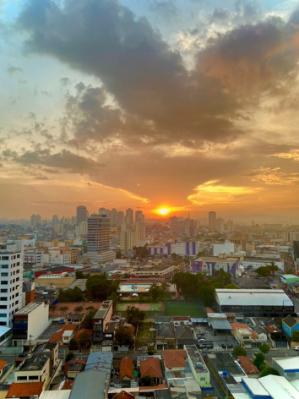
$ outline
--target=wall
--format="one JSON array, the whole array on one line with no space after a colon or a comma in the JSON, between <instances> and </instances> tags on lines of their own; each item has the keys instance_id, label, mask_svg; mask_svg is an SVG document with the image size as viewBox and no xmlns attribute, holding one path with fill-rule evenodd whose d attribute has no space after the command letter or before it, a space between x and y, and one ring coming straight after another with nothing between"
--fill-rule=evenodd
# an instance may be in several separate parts
<instances>
[{"instance_id":1,"label":"wall","mask_svg":"<svg viewBox=\"0 0 299 399\"><path fill-rule=\"evenodd\" d=\"M43 303L38 307L28 314L28 335L27 339L33 340L38 338L42 333L44 331L45 331L49 324L49 305Z\"/></svg>"}]
</instances>

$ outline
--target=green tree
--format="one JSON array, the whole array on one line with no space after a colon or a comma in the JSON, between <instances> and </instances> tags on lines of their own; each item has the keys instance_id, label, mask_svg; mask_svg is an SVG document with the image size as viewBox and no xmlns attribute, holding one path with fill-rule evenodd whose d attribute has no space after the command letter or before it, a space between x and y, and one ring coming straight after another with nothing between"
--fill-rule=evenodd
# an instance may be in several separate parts
<instances>
[{"instance_id":1,"label":"green tree","mask_svg":"<svg viewBox=\"0 0 299 399\"><path fill-rule=\"evenodd\" d=\"M236 359L239 356L246 356L247 354L246 349L241 345L236 346L233 350L233 355Z\"/></svg>"},{"instance_id":2,"label":"green tree","mask_svg":"<svg viewBox=\"0 0 299 399\"><path fill-rule=\"evenodd\" d=\"M266 343L264 343L260 345L259 348L260 351L265 354L269 352L270 348L270 346Z\"/></svg>"},{"instance_id":3,"label":"green tree","mask_svg":"<svg viewBox=\"0 0 299 399\"><path fill-rule=\"evenodd\" d=\"M130 348L132 347L134 342L134 338L132 333L132 329L128 326L120 326L116 332L115 337L115 343L121 346L129 346Z\"/></svg>"},{"instance_id":4,"label":"green tree","mask_svg":"<svg viewBox=\"0 0 299 399\"><path fill-rule=\"evenodd\" d=\"M166 286L159 286L155 284L153 285L152 285L148 293L151 298L151 299L153 302L157 302L162 300L166 297L167 293L166 290Z\"/></svg>"},{"instance_id":5,"label":"green tree","mask_svg":"<svg viewBox=\"0 0 299 399\"><path fill-rule=\"evenodd\" d=\"M86 315L81 325L83 327L81 328L92 329L93 325L93 318L96 312L96 310L95 309L91 309Z\"/></svg>"},{"instance_id":6,"label":"green tree","mask_svg":"<svg viewBox=\"0 0 299 399\"><path fill-rule=\"evenodd\" d=\"M280 375L278 371L272 367L271 367L267 365L264 367L263 367L259 376L259 377L263 377L269 375Z\"/></svg>"},{"instance_id":7,"label":"green tree","mask_svg":"<svg viewBox=\"0 0 299 399\"><path fill-rule=\"evenodd\" d=\"M90 299L95 300L104 300L108 298L112 293L117 291L118 286L118 282L113 280L108 280L108 279L105 273L99 275L89 276L86 283L86 287L87 295Z\"/></svg>"},{"instance_id":8,"label":"green tree","mask_svg":"<svg viewBox=\"0 0 299 399\"><path fill-rule=\"evenodd\" d=\"M292 335L292 340L296 342L299 342L299 331L294 331Z\"/></svg>"},{"instance_id":9,"label":"green tree","mask_svg":"<svg viewBox=\"0 0 299 399\"><path fill-rule=\"evenodd\" d=\"M145 316L145 312L144 312L133 306L129 306L126 311L126 316L127 322L133 325L134 325L135 328L144 320Z\"/></svg>"},{"instance_id":10,"label":"green tree","mask_svg":"<svg viewBox=\"0 0 299 399\"><path fill-rule=\"evenodd\" d=\"M265 355L264 357L263 353L259 352L255 354L255 357L253 361L254 365L261 371L265 364Z\"/></svg>"},{"instance_id":11,"label":"green tree","mask_svg":"<svg viewBox=\"0 0 299 399\"><path fill-rule=\"evenodd\" d=\"M72 289L71 288L63 290L60 290L58 297L58 301L61 302L80 302L84 300L84 295L82 291L77 287L76 287Z\"/></svg>"},{"instance_id":12,"label":"green tree","mask_svg":"<svg viewBox=\"0 0 299 399\"><path fill-rule=\"evenodd\" d=\"M78 270L77 270L75 274L76 279L84 279L85 277L84 273L82 271Z\"/></svg>"}]
</instances>

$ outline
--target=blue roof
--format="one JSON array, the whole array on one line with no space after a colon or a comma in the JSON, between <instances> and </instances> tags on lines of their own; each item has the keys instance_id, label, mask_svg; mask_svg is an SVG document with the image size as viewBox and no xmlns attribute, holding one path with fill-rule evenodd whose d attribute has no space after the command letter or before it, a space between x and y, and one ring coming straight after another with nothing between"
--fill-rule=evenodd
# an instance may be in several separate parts
<instances>
[{"instance_id":1,"label":"blue roof","mask_svg":"<svg viewBox=\"0 0 299 399\"><path fill-rule=\"evenodd\" d=\"M88 357L85 368L86 372L88 370L99 370L104 371L104 370L110 373L112 366L112 364L113 356L111 352L91 352Z\"/></svg>"}]
</instances>

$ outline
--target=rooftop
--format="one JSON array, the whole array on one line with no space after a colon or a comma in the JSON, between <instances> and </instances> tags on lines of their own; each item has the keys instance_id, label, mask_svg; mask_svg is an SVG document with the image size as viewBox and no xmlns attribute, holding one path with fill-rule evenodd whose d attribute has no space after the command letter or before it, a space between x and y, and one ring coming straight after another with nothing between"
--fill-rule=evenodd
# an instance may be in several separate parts
<instances>
[{"instance_id":1,"label":"rooftop","mask_svg":"<svg viewBox=\"0 0 299 399\"><path fill-rule=\"evenodd\" d=\"M186 351L182 349L171 349L167 350L164 350L162 353L163 358L165 367L169 369L178 368L184 368L186 363L187 355Z\"/></svg>"},{"instance_id":2,"label":"rooftop","mask_svg":"<svg viewBox=\"0 0 299 399\"><path fill-rule=\"evenodd\" d=\"M294 356L296 357L280 358L273 358L273 361L286 372L299 372L299 356Z\"/></svg>"},{"instance_id":3,"label":"rooftop","mask_svg":"<svg viewBox=\"0 0 299 399\"><path fill-rule=\"evenodd\" d=\"M202 372L207 371L207 367L200 352L197 348L196 345L185 345L185 348L189 357L191 360L196 371L198 372Z\"/></svg>"},{"instance_id":4,"label":"rooftop","mask_svg":"<svg viewBox=\"0 0 299 399\"><path fill-rule=\"evenodd\" d=\"M163 378L163 376L160 361L158 358L150 357L148 358L140 361L140 371L141 377Z\"/></svg>"},{"instance_id":5,"label":"rooftop","mask_svg":"<svg viewBox=\"0 0 299 399\"><path fill-rule=\"evenodd\" d=\"M93 399L105 399L106 395L107 385L107 373L97 370L89 370L79 373L75 380L69 399L80 399L84 398Z\"/></svg>"},{"instance_id":6,"label":"rooftop","mask_svg":"<svg viewBox=\"0 0 299 399\"><path fill-rule=\"evenodd\" d=\"M7 398L22 398L34 396L38 396L41 394L43 387L43 382L28 382L26 383L12 383L9 387L6 397Z\"/></svg>"},{"instance_id":7,"label":"rooftop","mask_svg":"<svg viewBox=\"0 0 299 399\"><path fill-rule=\"evenodd\" d=\"M259 371L248 356L239 356L238 359L239 363L244 371L245 371L247 375L251 375L253 374L258 375L259 373Z\"/></svg>"},{"instance_id":8,"label":"rooftop","mask_svg":"<svg viewBox=\"0 0 299 399\"><path fill-rule=\"evenodd\" d=\"M133 361L131 358L127 357L123 357L120 362L119 371L120 377L121 379L126 378L132 379L133 377L133 370L134 366Z\"/></svg>"},{"instance_id":9,"label":"rooftop","mask_svg":"<svg viewBox=\"0 0 299 399\"><path fill-rule=\"evenodd\" d=\"M228 306L232 305L243 306L294 306L292 301L284 291L279 289L216 289L216 298L218 303L222 306Z\"/></svg>"},{"instance_id":10,"label":"rooftop","mask_svg":"<svg viewBox=\"0 0 299 399\"><path fill-rule=\"evenodd\" d=\"M42 305L44 304L38 303L33 302L28 304L16 312L15 311L15 315L21 315L28 314L35 310L37 308L41 306Z\"/></svg>"}]
</instances>

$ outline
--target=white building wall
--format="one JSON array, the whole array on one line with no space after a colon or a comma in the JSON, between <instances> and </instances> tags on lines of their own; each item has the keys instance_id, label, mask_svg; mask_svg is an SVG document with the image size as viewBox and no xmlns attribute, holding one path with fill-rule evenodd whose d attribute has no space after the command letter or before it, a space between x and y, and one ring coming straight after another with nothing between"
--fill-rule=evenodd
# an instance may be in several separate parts
<instances>
[{"instance_id":1,"label":"white building wall","mask_svg":"<svg viewBox=\"0 0 299 399\"><path fill-rule=\"evenodd\" d=\"M41 302L40 306L39 306L28 314L28 335L27 339L30 340L34 340L36 339L45 331L49 324L49 305Z\"/></svg>"},{"instance_id":2,"label":"white building wall","mask_svg":"<svg viewBox=\"0 0 299 399\"><path fill-rule=\"evenodd\" d=\"M230 255L234 254L235 250L235 246L234 243L227 241L226 242L213 244L213 256L226 255Z\"/></svg>"}]
</instances>

